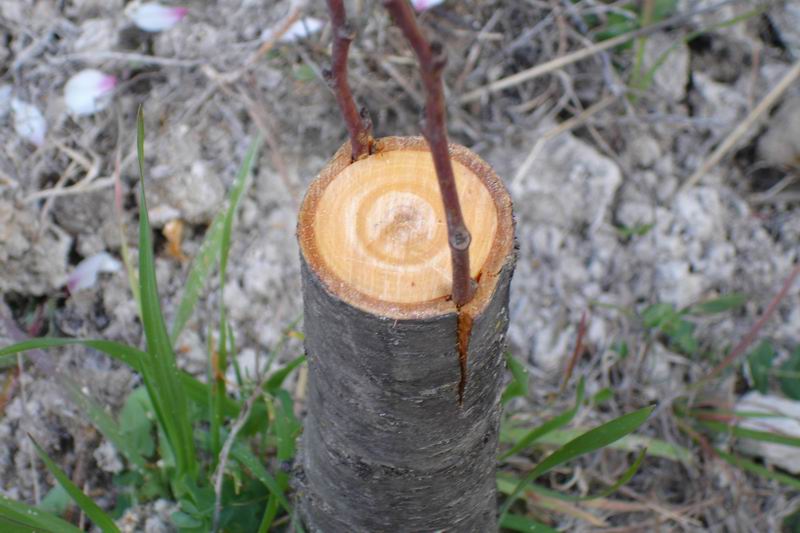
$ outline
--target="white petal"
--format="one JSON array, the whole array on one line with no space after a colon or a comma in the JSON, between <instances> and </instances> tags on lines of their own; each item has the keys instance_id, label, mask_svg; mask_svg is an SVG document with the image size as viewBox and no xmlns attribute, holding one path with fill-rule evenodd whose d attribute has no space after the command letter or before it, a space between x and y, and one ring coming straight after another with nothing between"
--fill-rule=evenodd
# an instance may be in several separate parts
<instances>
[{"instance_id":1,"label":"white petal","mask_svg":"<svg viewBox=\"0 0 800 533\"><path fill-rule=\"evenodd\" d=\"M100 252L81 261L69 276L67 282L67 287L70 293L74 293L80 290L95 286L99 272L106 272L110 273L119 271L122 267L121 263L106 252Z\"/></svg>"},{"instance_id":2,"label":"white petal","mask_svg":"<svg viewBox=\"0 0 800 533\"><path fill-rule=\"evenodd\" d=\"M287 31L281 36L280 41L283 42L291 42L308 37L317 32L324 26L324 22L322 20L311 17L305 17L291 25Z\"/></svg>"},{"instance_id":3,"label":"white petal","mask_svg":"<svg viewBox=\"0 0 800 533\"><path fill-rule=\"evenodd\" d=\"M172 28L174 26L188 14L188 8L184 7L169 7L153 2L147 2L149 3L137 4L128 10L128 14L132 19L135 25L141 29L148 32L158 32Z\"/></svg>"},{"instance_id":4,"label":"white petal","mask_svg":"<svg viewBox=\"0 0 800 533\"><path fill-rule=\"evenodd\" d=\"M106 107L110 101L110 95L116 85L117 81L114 76L107 75L100 71L92 69L86 69L71 77L65 85L64 90L65 103L70 112L79 116L89 115Z\"/></svg>"},{"instance_id":5,"label":"white petal","mask_svg":"<svg viewBox=\"0 0 800 533\"><path fill-rule=\"evenodd\" d=\"M40 146L44 144L44 140L47 127L46 122L41 112L33 105L15 98L11 99L11 108L14 113L14 128L18 135L36 145Z\"/></svg>"},{"instance_id":6,"label":"white petal","mask_svg":"<svg viewBox=\"0 0 800 533\"><path fill-rule=\"evenodd\" d=\"M443 3L445 0L412 0L412 3L415 10L419 12L429 9Z\"/></svg>"},{"instance_id":7,"label":"white petal","mask_svg":"<svg viewBox=\"0 0 800 533\"><path fill-rule=\"evenodd\" d=\"M11 85L7 84L5 85L0 85L0 119L3 119L9 111L11 107L11 95L12 89Z\"/></svg>"}]
</instances>

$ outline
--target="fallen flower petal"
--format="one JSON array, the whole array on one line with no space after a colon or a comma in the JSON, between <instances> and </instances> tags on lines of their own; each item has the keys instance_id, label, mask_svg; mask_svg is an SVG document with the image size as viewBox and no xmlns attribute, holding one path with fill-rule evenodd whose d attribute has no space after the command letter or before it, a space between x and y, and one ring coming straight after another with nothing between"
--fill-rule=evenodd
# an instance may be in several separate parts
<instances>
[{"instance_id":1,"label":"fallen flower petal","mask_svg":"<svg viewBox=\"0 0 800 533\"><path fill-rule=\"evenodd\" d=\"M443 3L445 0L412 0L412 4L415 10L419 12L429 9Z\"/></svg>"},{"instance_id":2,"label":"fallen flower petal","mask_svg":"<svg viewBox=\"0 0 800 533\"><path fill-rule=\"evenodd\" d=\"M305 17L291 25L285 33L281 36L280 41L283 42L291 42L306 38L320 30L324 26L324 22L319 19L311 17Z\"/></svg>"},{"instance_id":3,"label":"fallen flower petal","mask_svg":"<svg viewBox=\"0 0 800 533\"><path fill-rule=\"evenodd\" d=\"M89 288L95 285L97 281L98 273L103 272L110 273L119 271L122 267L121 263L106 252L100 252L81 261L75 268L69 276L67 282L67 287L70 293L74 293L83 289Z\"/></svg>"},{"instance_id":4,"label":"fallen flower petal","mask_svg":"<svg viewBox=\"0 0 800 533\"><path fill-rule=\"evenodd\" d=\"M169 7L153 2L134 4L126 10L128 15L133 21L136 26L146 32L160 32L171 28L174 26L188 14L188 8L184 7Z\"/></svg>"},{"instance_id":5,"label":"fallen flower petal","mask_svg":"<svg viewBox=\"0 0 800 533\"><path fill-rule=\"evenodd\" d=\"M15 98L11 99L11 108L14 113L14 128L18 135L37 146L43 145L47 126L44 117L37 107L33 105Z\"/></svg>"},{"instance_id":6,"label":"fallen flower petal","mask_svg":"<svg viewBox=\"0 0 800 533\"><path fill-rule=\"evenodd\" d=\"M105 108L110 103L110 95L117 83L117 79L100 71L92 69L86 69L72 76L67 82L64 88L65 103L70 112L79 116L89 115Z\"/></svg>"}]
</instances>

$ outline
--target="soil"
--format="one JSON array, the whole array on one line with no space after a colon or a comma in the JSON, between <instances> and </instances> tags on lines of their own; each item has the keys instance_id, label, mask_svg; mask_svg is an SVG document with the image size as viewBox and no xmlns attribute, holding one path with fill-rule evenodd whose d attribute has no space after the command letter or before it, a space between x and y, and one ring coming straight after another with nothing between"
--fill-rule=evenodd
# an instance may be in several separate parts
<instances>
[{"instance_id":1,"label":"soil","mask_svg":"<svg viewBox=\"0 0 800 533\"><path fill-rule=\"evenodd\" d=\"M420 14L424 29L445 43L450 61L446 71L450 138L482 155L505 181L515 202L519 258L511 295L510 352L526 364L532 378L530 398L511 407L533 425L570 404L576 378L585 377L589 394L611 386L614 395L602 408L585 410L574 423L585 427L651 403L660 406L640 433L691 448L696 460L689 465L650 457L626 488L602 502L625 501L627 506L578 504L546 515L555 526L571 531L618 526L631 531L778 531L782 518L800 507L796 490L725 465L680 429L670 401L686 394L752 327L800 259L800 84L791 84L772 109L754 120L725 156L693 186L681 187L800 58L800 13L794 2L675 1L673 14L684 15L719 3L723 6L679 21L629 46L620 46L468 102L459 101L468 92L612 36L628 2L449 0ZM322 2L188 1L189 16L160 34L141 31L125 16L123 0L13 0L0 6L0 347L31 334L110 338L141 347L142 331L124 270L101 274L94 286L69 294L64 285L79 262L103 251L119 259L124 238L136 259L137 183L134 121L139 104L145 107L148 202L157 236L157 277L167 322L173 317L191 263L252 139L260 133L266 139L235 225L224 298L245 373L263 373L267 354L301 315L300 276L295 231L296 215L304 189L347 137L333 97L321 77L329 61L330 28L278 43L265 53L254 56L294 5L306 16L326 20ZM127 369L90 350L72 346L40 363L0 371L0 493L37 503L54 484L41 462L33 461L29 433L103 506L112 507L116 495L110 479L121 465L112 448L61 391L56 376L65 372L113 412L140 379ZM378 2L347 3L358 34L350 56L350 80L359 101L370 110L376 135L416 135L422 94L410 51ZM700 349L690 356L642 326L641 310L658 302L682 308L731 292L747 295L741 309L693 320ZM208 329L216 326L219 282L215 275L177 346L180 366L204 378ZM75 117L66 110L62 87L73 74L92 67L119 78L109 107L89 116ZM574 494L619 475L631 458L605 451L543 481ZM800 344L800 282L794 282L758 336L770 339L781 362ZM701 394L716 405L731 406L754 386L738 362L725 377L710 382ZM15 131L12 98L37 106L48 124L44 142L38 147ZM131 510L125 518L128 530L169 531L170 502L160 501ZM570 385L562 395L559 390L584 314L588 327ZM303 344L291 335L279 361L300 354ZM731 448L731 439L710 437L716 447ZM115 180L120 182L120 212L115 207ZM655 69L649 84L635 74Z\"/></svg>"}]
</instances>

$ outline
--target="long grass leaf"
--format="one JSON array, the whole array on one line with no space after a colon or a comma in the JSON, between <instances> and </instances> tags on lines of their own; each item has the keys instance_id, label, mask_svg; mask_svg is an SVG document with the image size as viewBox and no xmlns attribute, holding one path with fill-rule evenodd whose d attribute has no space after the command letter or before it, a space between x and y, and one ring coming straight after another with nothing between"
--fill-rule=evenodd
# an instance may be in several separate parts
<instances>
[{"instance_id":1,"label":"long grass leaf","mask_svg":"<svg viewBox=\"0 0 800 533\"><path fill-rule=\"evenodd\" d=\"M47 454L31 436L37 455L44 463L48 469L64 488L70 496L94 523L97 526L105 533L118 533L119 530L113 520L90 498L83 493L81 489L74 484L60 467L53 462Z\"/></svg>"},{"instance_id":2,"label":"long grass leaf","mask_svg":"<svg viewBox=\"0 0 800 533\"><path fill-rule=\"evenodd\" d=\"M689 466L695 462L695 457L692 451L687 448L664 440L646 436L631 434L609 445L611 449L634 452L644 448L648 448L648 455L682 463ZM564 428L552 431L538 439L538 444L542 446L559 447L581 435L591 428L578 427L576 428ZM512 439L508 442L514 442L522 435L525 430L521 428L506 428L500 438Z\"/></svg>"},{"instance_id":3,"label":"long grass leaf","mask_svg":"<svg viewBox=\"0 0 800 533\"><path fill-rule=\"evenodd\" d=\"M645 422L653 411L654 405L626 414L593 429L568 442L548 456L533 469L517 486L512 494L503 505L500 511L501 518L506 513L516 497L526 484L531 482L552 469L566 462L609 445L634 431Z\"/></svg>"},{"instance_id":4,"label":"long grass leaf","mask_svg":"<svg viewBox=\"0 0 800 533\"><path fill-rule=\"evenodd\" d=\"M65 533L82 533L82 531L68 522L62 519L29 505L12 500L0 494L0 531L8 532Z\"/></svg>"},{"instance_id":5,"label":"long grass leaf","mask_svg":"<svg viewBox=\"0 0 800 533\"><path fill-rule=\"evenodd\" d=\"M212 451L216 456L219 452L221 445L220 432L224 419L221 406L221 398L226 396L225 376L227 371L227 341L228 337L226 311L224 303L224 294L233 222L242 196L246 188L255 158L262 140L259 135L250 145L238 173L233 186L228 207L225 215L220 244L220 290L219 323L220 337L216 353L216 357L212 357L212 368L211 373L214 380L214 386L212 390L212 410L211 429Z\"/></svg>"},{"instance_id":6,"label":"long grass leaf","mask_svg":"<svg viewBox=\"0 0 800 533\"><path fill-rule=\"evenodd\" d=\"M558 533L558 530L524 516L511 514L507 514L501 518L500 527L508 530L525 533Z\"/></svg>"},{"instance_id":7,"label":"long grass leaf","mask_svg":"<svg viewBox=\"0 0 800 533\"><path fill-rule=\"evenodd\" d=\"M740 456L728 453L715 448L715 452L724 460L733 466L740 468L751 473L755 474L764 478L773 480L783 484L796 490L800 490L800 479L790 475L774 471Z\"/></svg>"},{"instance_id":8,"label":"long grass leaf","mask_svg":"<svg viewBox=\"0 0 800 533\"><path fill-rule=\"evenodd\" d=\"M131 464L142 472L146 467L146 462L139 452L125 436L116 420L90 397L82 392L77 385L66 380L64 384L71 399L86 415L92 423L100 432L127 460Z\"/></svg>"},{"instance_id":9,"label":"long grass leaf","mask_svg":"<svg viewBox=\"0 0 800 533\"><path fill-rule=\"evenodd\" d=\"M531 430L526 434L509 450L499 457L501 461L522 451L528 448L540 438L549 433L568 424L574 417L578 411L583 401L585 385L585 381L582 378L578 385L576 393L576 400L572 408L548 420L537 427Z\"/></svg>"},{"instance_id":10,"label":"long grass leaf","mask_svg":"<svg viewBox=\"0 0 800 533\"><path fill-rule=\"evenodd\" d=\"M102 352L126 364L134 370L139 371L142 363L147 357L147 353L124 344L112 341L88 339L60 338L43 337L24 341L0 349L0 357L10 356L17 353L37 349L42 349L80 344Z\"/></svg>"},{"instance_id":11,"label":"long grass leaf","mask_svg":"<svg viewBox=\"0 0 800 533\"><path fill-rule=\"evenodd\" d=\"M160 305L155 271L152 236L148 218L144 182L144 120L142 108L140 106L137 123L137 151L140 174L139 267L139 277L142 308L142 320L146 337L149 357L142 368L143 377L155 409L176 459L178 479L187 474L191 479L195 477L198 469L186 398L181 388L181 381L171 341L166 329Z\"/></svg>"},{"instance_id":12,"label":"long grass leaf","mask_svg":"<svg viewBox=\"0 0 800 533\"><path fill-rule=\"evenodd\" d=\"M800 447L800 437L794 437L768 431L755 430L713 421L699 421L701 425L718 432L730 434L737 437L785 445L789 446Z\"/></svg>"},{"instance_id":13,"label":"long grass leaf","mask_svg":"<svg viewBox=\"0 0 800 533\"><path fill-rule=\"evenodd\" d=\"M275 496L279 502L290 515L292 510L291 506L282 489L275 478L266 470L261 461L252 454L249 449L238 441L232 448L231 454L237 461L248 469L256 479L260 481L267 488L271 495Z\"/></svg>"},{"instance_id":14,"label":"long grass leaf","mask_svg":"<svg viewBox=\"0 0 800 533\"><path fill-rule=\"evenodd\" d=\"M207 279L219 256L220 247L225 217L222 211L215 216L207 230L199 250L193 261L184 286L184 290L175 315L170 334L171 339L174 344L191 316Z\"/></svg>"}]
</instances>

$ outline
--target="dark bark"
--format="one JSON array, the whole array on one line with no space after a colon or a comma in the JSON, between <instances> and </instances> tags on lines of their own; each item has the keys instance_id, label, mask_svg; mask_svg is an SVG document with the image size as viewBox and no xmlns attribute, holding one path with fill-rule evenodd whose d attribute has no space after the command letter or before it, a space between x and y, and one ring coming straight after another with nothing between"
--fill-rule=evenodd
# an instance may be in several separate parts
<instances>
[{"instance_id":1,"label":"dark bark","mask_svg":"<svg viewBox=\"0 0 800 533\"><path fill-rule=\"evenodd\" d=\"M311 188L301 210L298 233L301 247L306 352L309 360L308 409L296 479L301 515L312 532L401 532L446 530L450 532L489 532L497 530L495 476L510 281L514 267L513 224L509 197L489 167L464 148L451 148L451 155L479 173L496 200L499 232L496 245L481 274L477 294L466 310L473 319L466 364L469 375L461 406L458 399L462 374L458 353L457 310L453 303L445 300L409 305L384 305L354 292L331 274L317 255L307 225L313 222L314 197L349 161L349 149L341 150ZM421 139L392 139L376 141L377 151L387 148L425 149Z\"/></svg>"}]
</instances>

